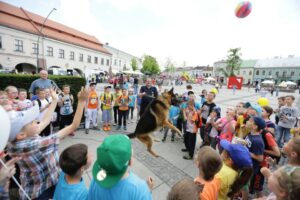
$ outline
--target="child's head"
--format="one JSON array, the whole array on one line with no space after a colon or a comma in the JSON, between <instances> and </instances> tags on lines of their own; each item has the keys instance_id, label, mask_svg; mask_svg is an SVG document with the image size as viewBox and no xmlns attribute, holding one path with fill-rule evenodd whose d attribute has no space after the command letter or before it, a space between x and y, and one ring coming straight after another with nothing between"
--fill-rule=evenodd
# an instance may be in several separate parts
<instances>
[{"instance_id":1,"label":"child's head","mask_svg":"<svg viewBox=\"0 0 300 200\"><path fill-rule=\"evenodd\" d=\"M293 166L288 165L281 167L272 173L269 174L268 179L268 186L269 190L273 192L279 200L281 199L294 200L299 199L300 191L300 167L298 166Z\"/></svg>"},{"instance_id":2,"label":"child's head","mask_svg":"<svg viewBox=\"0 0 300 200\"><path fill-rule=\"evenodd\" d=\"M129 96L130 95L133 95L134 93L133 89L131 87L128 91Z\"/></svg>"},{"instance_id":3,"label":"child's head","mask_svg":"<svg viewBox=\"0 0 300 200\"><path fill-rule=\"evenodd\" d=\"M239 102L236 106L236 112L239 116L240 115L244 113L244 103L243 102Z\"/></svg>"},{"instance_id":4,"label":"child's head","mask_svg":"<svg viewBox=\"0 0 300 200\"><path fill-rule=\"evenodd\" d=\"M204 180L209 181L213 180L215 174L219 172L222 166L222 161L220 156L218 152L212 148L208 146L204 146L198 151L196 160L196 164L199 169L199 174Z\"/></svg>"},{"instance_id":5,"label":"child's head","mask_svg":"<svg viewBox=\"0 0 300 200\"><path fill-rule=\"evenodd\" d=\"M203 89L201 92L202 95L206 96L207 94L207 90Z\"/></svg>"},{"instance_id":6,"label":"child's head","mask_svg":"<svg viewBox=\"0 0 300 200\"><path fill-rule=\"evenodd\" d=\"M50 96L50 89L49 88L45 88L45 94L46 98L49 98Z\"/></svg>"},{"instance_id":7,"label":"child's head","mask_svg":"<svg viewBox=\"0 0 300 200\"><path fill-rule=\"evenodd\" d=\"M167 200L187 200L185 199L194 200L198 200L199 198L199 192L200 194L203 188L203 185L201 185L193 182L195 181L188 179L183 179L179 181L171 188L171 189L169 193L168 192Z\"/></svg>"},{"instance_id":8,"label":"child's head","mask_svg":"<svg viewBox=\"0 0 300 200\"><path fill-rule=\"evenodd\" d=\"M45 99L46 97L46 93L45 89L39 89L37 94L39 99Z\"/></svg>"},{"instance_id":9,"label":"child's head","mask_svg":"<svg viewBox=\"0 0 300 200\"><path fill-rule=\"evenodd\" d=\"M123 88L122 91L122 95L125 95L123 96L127 95L127 89Z\"/></svg>"},{"instance_id":10,"label":"child's head","mask_svg":"<svg viewBox=\"0 0 300 200\"><path fill-rule=\"evenodd\" d=\"M247 108L247 114L250 116L261 116L262 109L261 108L259 105L250 103L251 102L248 102L244 104L244 107Z\"/></svg>"},{"instance_id":11,"label":"child's head","mask_svg":"<svg viewBox=\"0 0 300 200\"><path fill-rule=\"evenodd\" d=\"M295 99L296 98L292 95L289 95L285 96L285 103L290 106L292 105Z\"/></svg>"},{"instance_id":12,"label":"child's head","mask_svg":"<svg viewBox=\"0 0 300 200\"><path fill-rule=\"evenodd\" d=\"M191 85L187 85L186 88L188 90L192 90L192 86Z\"/></svg>"},{"instance_id":13,"label":"child's head","mask_svg":"<svg viewBox=\"0 0 300 200\"><path fill-rule=\"evenodd\" d=\"M288 157L289 163L294 164L300 165L300 137L294 137L287 143L283 146L283 151L286 155Z\"/></svg>"},{"instance_id":14,"label":"child's head","mask_svg":"<svg viewBox=\"0 0 300 200\"><path fill-rule=\"evenodd\" d=\"M208 103L209 102L213 102L213 101L215 98L215 93L213 92L209 92L206 97Z\"/></svg>"},{"instance_id":15,"label":"child's head","mask_svg":"<svg viewBox=\"0 0 300 200\"><path fill-rule=\"evenodd\" d=\"M119 93L120 91L120 87L116 86L115 89L115 93Z\"/></svg>"},{"instance_id":16,"label":"child's head","mask_svg":"<svg viewBox=\"0 0 300 200\"><path fill-rule=\"evenodd\" d=\"M244 146L241 144L235 144L231 143L226 140L221 140L220 145L224 150L222 151L221 156L225 164L229 167L239 172L239 175L231 186L231 192L227 195L232 198L250 179L252 175L253 171L253 165L250 153L248 149Z\"/></svg>"},{"instance_id":17,"label":"child's head","mask_svg":"<svg viewBox=\"0 0 300 200\"><path fill-rule=\"evenodd\" d=\"M90 84L90 89L91 91L95 91L96 87L96 83L92 82Z\"/></svg>"},{"instance_id":18,"label":"child's head","mask_svg":"<svg viewBox=\"0 0 300 200\"><path fill-rule=\"evenodd\" d=\"M39 111L39 107L40 106L36 105L25 111L24 112L23 110L21 115L17 115L15 118L11 119L11 127L15 127L10 131L9 141L12 141L16 139L18 140L22 140L39 134L40 130L39 125L35 119L37 118L40 112Z\"/></svg>"},{"instance_id":19,"label":"child's head","mask_svg":"<svg viewBox=\"0 0 300 200\"><path fill-rule=\"evenodd\" d=\"M12 100L17 98L18 96L18 89L14 86L8 86L5 88L5 92L6 92L9 99L13 99Z\"/></svg>"},{"instance_id":20,"label":"child's head","mask_svg":"<svg viewBox=\"0 0 300 200\"><path fill-rule=\"evenodd\" d=\"M8 100L8 97L6 92L4 91L0 91L0 105L2 105L2 106L7 104Z\"/></svg>"},{"instance_id":21,"label":"child's head","mask_svg":"<svg viewBox=\"0 0 300 200\"><path fill-rule=\"evenodd\" d=\"M217 106L215 106L215 108L214 106L210 115L211 117L215 118L217 118L215 117L220 118L221 114L221 108Z\"/></svg>"},{"instance_id":22,"label":"child's head","mask_svg":"<svg viewBox=\"0 0 300 200\"><path fill-rule=\"evenodd\" d=\"M19 92L18 99L21 100L25 100L27 97L27 91L26 90L21 88L20 90L19 88Z\"/></svg>"},{"instance_id":23,"label":"child's head","mask_svg":"<svg viewBox=\"0 0 300 200\"><path fill-rule=\"evenodd\" d=\"M262 109L262 117L265 118L269 119L273 112L273 109L269 106L263 106Z\"/></svg>"},{"instance_id":24,"label":"child's head","mask_svg":"<svg viewBox=\"0 0 300 200\"><path fill-rule=\"evenodd\" d=\"M104 92L109 93L110 93L111 89L111 86L107 86L104 88Z\"/></svg>"},{"instance_id":25,"label":"child's head","mask_svg":"<svg viewBox=\"0 0 300 200\"><path fill-rule=\"evenodd\" d=\"M77 176L81 176L84 171L89 168L92 162L92 158L91 154L88 153L88 149L87 145L83 144L75 144L65 149L61 154L59 159L59 163L61 168L64 173L72 177Z\"/></svg>"},{"instance_id":26,"label":"child's head","mask_svg":"<svg viewBox=\"0 0 300 200\"><path fill-rule=\"evenodd\" d=\"M63 85L62 89L64 94L69 94L70 92L70 86L68 85Z\"/></svg>"},{"instance_id":27,"label":"child's head","mask_svg":"<svg viewBox=\"0 0 300 200\"><path fill-rule=\"evenodd\" d=\"M285 104L285 97L283 96L281 97L280 97L276 100L278 100L278 105L280 106L284 106Z\"/></svg>"},{"instance_id":28,"label":"child's head","mask_svg":"<svg viewBox=\"0 0 300 200\"><path fill-rule=\"evenodd\" d=\"M251 122L251 127L252 131L257 132L261 132L264 128L265 130L266 125L265 120L260 117L258 117L254 116L256 117L251 117L249 120L250 124Z\"/></svg>"},{"instance_id":29,"label":"child's head","mask_svg":"<svg viewBox=\"0 0 300 200\"><path fill-rule=\"evenodd\" d=\"M235 111L234 107L230 106L229 106L226 111L226 116L229 117L234 117L235 115Z\"/></svg>"}]
</instances>

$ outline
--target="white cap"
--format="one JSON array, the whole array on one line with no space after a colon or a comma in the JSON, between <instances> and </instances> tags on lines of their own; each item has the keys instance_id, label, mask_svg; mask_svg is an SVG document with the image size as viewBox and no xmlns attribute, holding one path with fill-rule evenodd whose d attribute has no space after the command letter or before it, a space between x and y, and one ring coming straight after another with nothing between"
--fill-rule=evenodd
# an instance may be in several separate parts
<instances>
[{"instance_id":1,"label":"white cap","mask_svg":"<svg viewBox=\"0 0 300 200\"><path fill-rule=\"evenodd\" d=\"M22 111L16 112L16 116L12 118L11 119L11 127L12 127L10 132L9 139L10 142L14 140L15 140L16 136L20 133L23 127L28 124L35 120L38 117L39 113L39 106L37 105L34 106L24 111Z\"/></svg>"}]
</instances>

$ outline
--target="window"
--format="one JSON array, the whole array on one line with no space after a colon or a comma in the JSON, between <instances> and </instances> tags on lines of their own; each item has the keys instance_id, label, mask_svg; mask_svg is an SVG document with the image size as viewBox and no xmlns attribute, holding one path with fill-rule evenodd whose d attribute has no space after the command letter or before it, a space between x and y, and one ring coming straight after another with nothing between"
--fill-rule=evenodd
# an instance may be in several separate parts
<instances>
[{"instance_id":1,"label":"window","mask_svg":"<svg viewBox=\"0 0 300 200\"><path fill-rule=\"evenodd\" d=\"M272 71L269 71L269 76L273 75L272 74Z\"/></svg>"},{"instance_id":2,"label":"window","mask_svg":"<svg viewBox=\"0 0 300 200\"><path fill-rule=\"evenodd\" d=\"M117 59L114 60L114 64L116 67L117 63Z\"/></svg>"},{"instance_id":3,"label":"window","mask_svg":"<svg viewBox=\"0 0 300 200\"><path fill-rule=\"evenodd\" d=\"M265 74L265 70L263 70L262 73L263 77Z\"/></svg>"},{"instance_id":4,"label":"window","mask_svg":"<svg viewBox=\"0 0 300 200\"><path fill-rule=\"evenodd\" d=\"M33 46L32 50L33 48L33 54L35 54L35 55L39 53L39 48L37 43L33 43L32 42Z\"/></svg>"},{"instance_id":5,"label":"window","mask_svg":"<svg viewBox=\"0 0 300 200\"><path fill-rule=\"evenodd\" d=\"M101 65L104 65L104 58L101 58Z\"/></svg>"},{"instance_id":6,"label":"window","mask_svg":"<svg viewBox=\"0 0 300 200\"><path fill-rule=\"evenodd\" d=\"M2 49L2 36L0 36L0 49Z\"/></svg>"},{"instance_id":7,"label":"window","mask_svg":"<svg viewBox=\"0 0 300 200\"><path fill-rule=\"evenodd\" d=\"M252 71L249 71L249 75L252 75Z\"/></svg>"},{"instance_id":8,"label":"window","mask_svg":"<svg viewBox=\"0 0 300 200\"><path fill-rule=\"evenodd\" d=\"M88 55L87 60L88 63L91 63L91 57L92 56Z\"/></svg>"},{"instance_id":9,"label":"window","mask_svg":"<svg viewBox=\"0 0 300 200\"><path fill-rule=\"evenodd\" d=\"M75 60L75 54L72 50L70 53L70 60Z\"/></svg>"},{"instance_id":10,"label":"window","mask_svg":"<svg viewBox=\"0 0 300 200\"><path fill-rule=\"evenodd\" d=\"M291 76L295 76L293 75L295 74L293 70L291 73Z\"/></svg>"},{"instance_id":11,"label":"window","mask_svg":"<svg viewBox=\"0 0 300 200\"><path fill-rule=\"evenodd\" d=\"M49 56L53 56L53 48L48 46L47 49L47 55Z\"/></svg>"},{"instance_id":12,"label":"window","mask_svg":"<svg viewBox=\"0 0 300 200\"><path fill-rule=\"evenodd\" d=\"M256 73L256 75L259 75L259 70L257 70Z\"/></svg>"},{"instance_id":13,"label":"window","mask_svg":"<svg viewBox=\"0 0 300 200\"><path fill-rule=\"evenodd\" d=\"M65 59L64 58L64 50L63 49L59 49L59 58Z\"/></svg>"},{"instance_id":14,"label":"window","mask_svg":"<svg viewBox=\"0 0 300 200\"><path fill-rule=\"evenodd\" d=\"M109 66L110 63L108 58L106 61L106 65Z\"/></svg>"},{"instance_id":15,"label":"window","mask_svg":"<svg viewBox=\"0 0 300 200\"><path fill-rule=\"evenodd\" d=\"M94 63L97 64L98 64L98 57L94 57Z\"/></svg>"},{"instance_id":16,"label":"window","mask_svg":"<svg viewBox=\"0 0 300 200\"><path fill-rule=\"evenodd\" d=\"M23 52L23 41L21 40L15 39L15 51L22 52Z\"/></svg>"},{"instance_id":17,"label":"window","mask_svg":"<svg viewBox=\"0 0 300 200\"><path fill-rule=\"evenodd\" d=\"M121 68L121 60L119 60L119 65Z\"/></svg>"},{"instance_id":18,"label":"window","mask_svg":"<svg viewBox=\"0 0 300 200\"><path fill-rule=\"evenodd\" d=\"M277 77L279 76L279 72L278 71L275 73Z\"/></svg>"},{"instance_id":19,"label":"window","mask_svg":"<svg viewBox=\"0 0 300 200\"><path fill-rule=\"evenodd\" d=\"M82 62L83 62L83 60L84 58L82 53L80 53L79 56L79 61Z\"/></svg>"},{"instance_id":20,"label":"window","mask_svg":"<svg viewBox=\"0 0 300 200\"><path fill-rule=\"evenodd\" d=\"M286 71L283 71L282 77L286 77Z\"/></svg>"},{"instance_id":21,"label":"window","mask_svg":"<svg viewBox=\"0 0 300 200\"><path fill-rule=\"evenodd\" d=\"M246 75L246 71L244 69L243 74L244 75Z\"/></svg>"}]
</instances>

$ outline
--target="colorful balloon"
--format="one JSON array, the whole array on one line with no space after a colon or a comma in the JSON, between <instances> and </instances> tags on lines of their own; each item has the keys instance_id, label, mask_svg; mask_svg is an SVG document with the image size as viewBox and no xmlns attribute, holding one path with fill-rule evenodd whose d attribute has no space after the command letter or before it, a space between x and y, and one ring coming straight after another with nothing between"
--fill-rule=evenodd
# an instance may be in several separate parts
<instances>
[{"instance_id":1,"label":"colorful balloon","mask_svg":"<svg viewBox=\"0 0 300 200\"><path fill-rule=\"evenodd\" d=\"M218 92L219 91L215 88L214 88L209 91L213 93L216 95Z\"/></svg>"},{"instance_id":2,"label":"colorful balloon","mask_svg":"<svg viewBox=\"0 0 300 200\"><path fill-rule=\"evenodd\" d=\"M262 97L260 98L259 98L257 102L261 107L265 106L269 106L269 100L267 98L263 97Z\"/></svg>"},{"instance_id":3,"label":"colorful balloon","mask_svg":"<svg viewBox=\"0 0 300 200\"><path fill-rule=\"evenodd\" d=\"M245 2L240 2L237 6L235 10L235 13L236 17L240 18L244 18L248 16L250 13L252 9L252 6L250 2L248 1L243 1Z\"/></svg>"}]
</instances>

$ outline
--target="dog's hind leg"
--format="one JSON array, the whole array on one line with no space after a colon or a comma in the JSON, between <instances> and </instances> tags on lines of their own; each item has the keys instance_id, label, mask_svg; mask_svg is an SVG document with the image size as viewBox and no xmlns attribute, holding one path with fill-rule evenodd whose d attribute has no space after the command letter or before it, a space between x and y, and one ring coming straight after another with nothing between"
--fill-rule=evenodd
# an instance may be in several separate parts
<instances>
[{"instance_id":1,"label":"dog's hind leg","mask_svg":"<svg viewBox=\"0 0 300 200\"><path fill-rule=\"evenodd\" d=\"M164 121L163 125L164 127L168 127L169 129L174 130L181 138L183 136L180 130L172 124L167 120L165 121Z\"/></svg>"},{"instance_id":2,"label":"dog's hind leg","mask_svg":"<svg viewBox=\"0 0 300 200\"><path fill-rule=\"evenodd\" d=\"M147 146L147 151L151 154L156 157L158 157L158 156L153 150L152 152L152 148L153 142L151 136L150 136L147 134L143 135L141 135L137 136L138 139Z\"/></svg>"}]
</instances>

